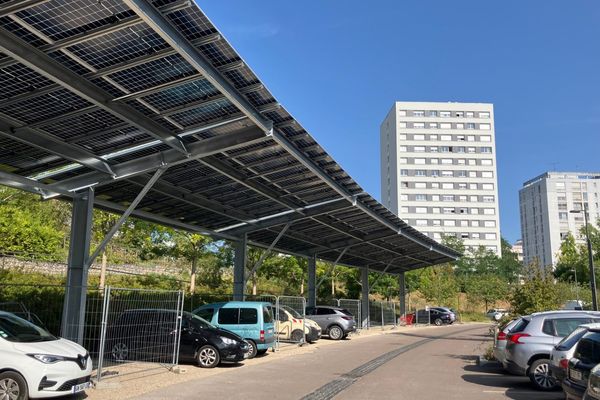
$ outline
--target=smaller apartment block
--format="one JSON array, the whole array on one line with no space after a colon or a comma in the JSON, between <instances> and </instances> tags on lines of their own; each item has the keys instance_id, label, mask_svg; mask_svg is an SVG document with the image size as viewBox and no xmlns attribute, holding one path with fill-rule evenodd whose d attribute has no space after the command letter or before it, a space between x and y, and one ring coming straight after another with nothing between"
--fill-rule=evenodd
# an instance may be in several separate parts
<instances>
[{"instance_id":1,"label":"smaller apartment block","mask_svg":"<svg viewBox=\"0 0 600 400\"><path fill-rule=\"evenodd\" d=\"M579 234L584 224L584 216L582 212L574 213L569 211L580 211L587 207L591 224L596 224L600 215L599 199L600 191L600 173L572 172L547 172L524 183L519 193L521 227L523 244L524 262L528 264L536 260L543 266L554 266L560 252L560 244L570 231L579 243L584 243L585 237Z\"/></svg>"}]
</instances>

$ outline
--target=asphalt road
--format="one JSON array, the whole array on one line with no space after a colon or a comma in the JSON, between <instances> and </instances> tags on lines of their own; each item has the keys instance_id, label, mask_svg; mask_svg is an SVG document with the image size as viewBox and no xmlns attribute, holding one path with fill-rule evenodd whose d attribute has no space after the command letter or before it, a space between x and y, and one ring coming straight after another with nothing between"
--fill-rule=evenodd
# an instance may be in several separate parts
<instances>
[{"instance_id":1,"label":"asphalt road","mask_svg":"<svg viewBox=\"0 0 600 400\"><path fill-rule=\"evenodd\" d=\"M225 373L166 387L144 395L141 399L183 399L216 398L262 400L266 398L315 400L328 399L430 399L492 400L502 399L533 400L541 399L556 400L564 398L561 392L540 393L532 389L527 378L506 375L494 366L480 367L476 365L476 358L491 343L487 325L462 325L464 326L436 327L406 332L352 339L334 345L324 346L315 345L315 352L296 355L252 366L230 366L232 370Z\"/></svg>"}]
</instances>

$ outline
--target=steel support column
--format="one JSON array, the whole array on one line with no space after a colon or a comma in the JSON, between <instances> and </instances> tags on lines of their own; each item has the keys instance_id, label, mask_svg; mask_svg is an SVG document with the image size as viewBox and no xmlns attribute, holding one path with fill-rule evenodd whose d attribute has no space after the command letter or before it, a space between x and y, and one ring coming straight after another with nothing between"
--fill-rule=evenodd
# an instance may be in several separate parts
<instances>
[{"instance_id":1,"label":"steel support column","mask_svg":"<svg viewBox=\"0 0 600 400\"><path fill-rule=\"evenodd\" d=\"M83 345L86 301L87 293L88 263L93 214L94 194L93 190L89 188L73 197L73 204L67 276L61 330L61 336Z\"/></svg>"},{"instance_id":2,"label":"steel support column","mask_svg":"<svg viewBox=\"0 0 600 400\"><path fill-rule=\"evenodd\" d=\"M363 329L369 329L369 294L370 290L369 283L369 271L368 267L361 268L361 286L362 284L361 292L361 312L362 318L361 325Z\"/></svg>"},{"instance_id":3,"label":"steel support column","mask_svg":"<svg viewBox=\"0 0 600 400\"><path fill-rule=\"evenodd\" d=\"M233 297L235 301L242 301L244 300L246 281L245 272L247 260L247 238L245 234L241 240L234 243L234 280Z\"/></svg>"},{"instance_id":4,"label":"steel support column","mask_svg":"<svg viewBox=\"0 0 600 400\"><path fill-rule=\"evenodd\" d=\"M316 264L316 256L314 255L308 258L308 307L312 307L316 306Z\"/></svg>"},{"instance_id":5,"label":"steel support column","mask_svg":"<svg viewBox=\"0 0 600 400\"><path fill-rule=\"evenodd\" d=\"M406 315L406 291L405 272L401 272L398 277L399 281L399 308L400 306L399 312L401 317L405 317Z\"/></svg>"}]
</instances>

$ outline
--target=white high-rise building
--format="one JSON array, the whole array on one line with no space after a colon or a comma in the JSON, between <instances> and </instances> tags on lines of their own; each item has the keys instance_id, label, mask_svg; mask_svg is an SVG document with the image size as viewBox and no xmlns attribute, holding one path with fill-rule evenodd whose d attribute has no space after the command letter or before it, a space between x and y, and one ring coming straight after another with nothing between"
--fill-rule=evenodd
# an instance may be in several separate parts
<instances>
[{"instance_id":1,"label":"white high-rise building","mask_svg":"<svg viewBox=\"0 0 600 400\"><path fill-rule=\"evenodd\" d=\"M528 264L537 260L541 266L554 266L560 252L560 245L570 231L579 243L585 243L585 236L580 235L581 229L584 225L584 216L582 210L587 206L590 223L595 225L600 217L599 197L600 193L600 173L574 172L547 172L524 183L519 193L521 228L523 243L524 263ZM570 211L581 211L576 214Z\"/></svg>"},{"instance_id":2,"label":"white high-rise building","mask_svg":"<svg viewBox=\"0 0 600 400\"><path fill-rule=\"evenodd\" d=\"M380 128L381 142L381 187L383 204L416 229L439 241L446 235L454 235L462 239L466 247L472 249L482 246L501 255L500 236L493 104L470 103L396 102L384 120Z\"/></svg>"}]
</instances>

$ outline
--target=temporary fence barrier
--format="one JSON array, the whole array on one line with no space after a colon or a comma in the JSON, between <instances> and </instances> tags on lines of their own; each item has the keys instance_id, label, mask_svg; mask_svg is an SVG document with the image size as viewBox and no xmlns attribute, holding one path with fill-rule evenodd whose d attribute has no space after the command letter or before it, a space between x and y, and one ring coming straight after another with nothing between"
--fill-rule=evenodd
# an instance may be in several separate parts
<instances>
[{"instance_id":1,"label":"temporary fence barrier","mask_svg":"<svg viewBox=\"0 0 600 400\"><path fill-rule=\"evenodd\" d=\"M308 332L305 319L306 300L304 297L284 296L279 296L276 298L275 311L275 332L277 347L278 349L282 343L303 344L307 341L305 336Z\"/></svg>"},{"instance_id":2,"label":"temporary fence barrier","mask_svg":"<svg viewBox=\"0 0 600 400\"><path fill-rule=\"evenodd\" d=\"M361 304L361 300L351 299L338 299L338 306L347 310L353 315L356 322L357 330L362 329L362 321Z\"/></svg>"},{"instance_id":3,"label":"temporary fence barrier","mask_svg":"<svg viewBox=\"0 0 600 400\"><path fill-rule=\"evenodd\" d=\"M431 323L431 313L429 309L423 309L419 310L415 310L415 325L430 325Z\"/></svg>"},{"instance_id":4,"label":"temporary fence barrier","mask_svg":"<svg viewBox=\"0 0 600 400\"><path fill-rule=\"evenodd\" d=\"M142 372L159 366L170 368L178 364L179 358L179 347L183 309L183 293L179 291L166 291L138 289L113 288L109 286L104 289L101 328L97 375L98 380L111 376Z\"/></svg>"}]
</instances>

